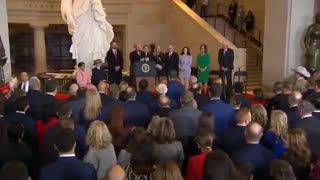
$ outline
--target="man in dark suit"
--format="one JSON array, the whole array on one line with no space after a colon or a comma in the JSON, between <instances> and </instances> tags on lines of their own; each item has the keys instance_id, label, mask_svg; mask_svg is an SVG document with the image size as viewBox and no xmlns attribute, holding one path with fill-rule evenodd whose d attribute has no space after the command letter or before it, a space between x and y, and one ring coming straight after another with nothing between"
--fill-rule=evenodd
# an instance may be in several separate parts
<instances>
[{"instance_id":1,"label":"man in dark suit","mask_svg":"<svg viewBox=\"0 0 320 180\"><path fill-rule=\"evenodd\" d=\"M102 67L101 68L102 62L103 61L99 59L94 61L95 68L92 69L92 83L97 87L100 81L106 81L107 79L106 73Z\"/></svg>"},{"instance_id":2,"label":"man in dark suit","mask_svg":"<svg viewBox=\"0 0 320 180\"><path fill-rule=\"evenodd\" d=\"M233 86L234 96L238 98L239 100L240 98L241 104L241 108L251 108L251 103L250 99L249 99L245 96L244 96L243 92L244 88L242 83L240 82L235 82Z\"/></svg>"},{"instance_id":3,"label":"man in dark suit","mask_svg":"<svg viewBox=\"0 0 320 180\"><path fill-rule=\"evenodd\" d=\"M302 95L301 93L297 91L293 91L289 97L289 108L285 110L286 115L287 113L288 123L288 127L290 128L294 128L296 123L300 120L300 115L298 109L298 104L302 99Z\"/></svg>"},{"instance_id":4,"label":"man in dark suit","mask_svg":"<svg viewBox=\"0 0 320 180\"><path fill-rule=\"evenodd\" d=\"M304 100L300 102L299 101L298 108L301 118L296 124L295 127L296 128L302 129L306 134L307 140L310 146L312 152L316 154L319 158L320 156L320 140L319 142L320 133L319 129L320 125L320 121L319 119L315 119L312 115L312 113L314 109L313 105L308 101L306 100Z\"/></svg>"},{"instance_id":5,"label":"man in dark suit","mask_svg":"<svg viewBox=\"0 0 320 180\"><path fill-rule=\"evenodd\" d=\"M27 113L27 114L33 118L33 119L38 120L42 119L42 114L44 105L48 102L45 101L47 100L46 95L42 92L40 91L41 87L40 81L37 77L33 76L35 77L31 77L29 81L29 86L30 88L26 96L28 100L30 108Z\"/></svg>"},{"instance_id":6,"label":"man in dark suit","mask_svg":"<svg viewBox=\"0 0 320 180\"><path fill-rule=\"evenodd\" d=\"M72 117L75 122L79 122L80 118L80 114L82 109L84 109L85 103L85 94L86 90L84 89L78 89L76 98L75 99L68 102L72 110Z\"/></svg>"},{"instance_id":7,"label":"man in dark suit","mask_svg":"<svg viewBox=\"0 0 320 180\"><path fill-rule=\"evenodd\" d=\"M19 83L17 87L18 89L22 89L25 93L27 93L29 89L29 76L27 72L23 71L20 73L20 78L21 82Z\"/></svg>"},{"instance_id":8,"label":"man in dark suit","mask_svg":"<svg viewBox=\"0 0 320 180\"><path fill-rule=\"evenodd\" d=\"M136 87L136 83L135 72L134 73L135 67L135 63L140 61L142 57L142 48L141 44L135 44L135 50L133 51L129 54L130 58L130 84L132 87Z\"/></svg>"},{"instance_id":9,"label":"man in dark suit","mask_svg":"<svg viewBox=\"0 0 320 180\"><path fill-rule=\"evenodd\" d=\"M123 61L124 63L122 54L118 48L117 43L112 41L111 48L107 53L107 57L106 57L108 65L108 75L110 84L114 83L118 84L122 81L122 77Z\"/></svg>"},{"instance_id":10,"label":"man in dark suit","mask_svg":"<svg viewBox=\"0 0 320 180\"><path fill-rule=\"evenodd\" d=\"M75 156L75 152L76 140L74 133L71 129L63 129L55 136L55 140L54 147L58 152L60 156L58 160L48 165L42 169L39 176L39 180L47 180L68 179L86 180L91 179L97 179L97 174L95 168L91 164L83 162Z\"/></svg>"},{"instance_id":11,"label":"man in dark suit","mask_svg":"<svg viewBox=\"0 0 320 180\"><path fill-rule=\"evenodd\" d=\"M108 89L107 92L108 92L103 105L103 113L104 111L107 115L108 118L111 112L112 108L116 105L123 106L123 101L122 103L119 99L118 101L119 91L119 87L115 84L111 84Z\"/></svg>"},{"instance_id":12,"label":"man in dark suit","mask_svg":"<svg viewBox=\"0 0 320 180\"><path fill-rule=\"evenodd\" d=\"M250 162L255 167L254 176L257 179L261 180L270 179L269 176L269 166L272 160L272 152L267 149L261 145L259 143L261 138L263 134L263 129L258 123L254 122L248 125L245 131L245 133L246 145L239 149L235 149L232 153L231 157L235 163L244 162Z\"/></svg>"},{"instance_id":13,"label":"man in dark suit","mask_svg":"<svg viewBox=\"0 0 320 180\"><path fill-rule=\"evenodd\" d=\"M175 101L178 105L180 108L180 100L183 95L184 95L185 91L185 87L178 79L178 75L175 71L171 71L169 75L170 80L169 81L167 85L168 90L167 95L170 99Z\"/></svg>"},{"instance_id":14,"label":"man in dark suit","mask_svg":"<svg viewBox=\"0 0 320 180\"><path fill-rule=\"evenodd\" d=\"M99 82L99 83L97 87L100 95L100 96L102 104L104 104L108 101L108 97L107 93L108 89L109 88L107 83L103 81Z\"/></svg>"},{"instance_id":15,"label":"man in dark suit","mask_svg":"<svg viewBox=\"0 0 320 180\"><path fill-rule=\"evenodd\" d=\"M209 103L205 105L200 108L203 112L212 112L215 118L214 124L215 122L215 133L218 135L223 131L228 128L232 127L235 123L234 120L234 116L235 116L233 108L231 105L227 104L220 100L221 95L222 91L222 87L221 84L219 84L215 83L211 85L210 90L210 95L211 99Z\"/></svg>"},{"instance_id":16,"label":"man in dark suit","mask_svg":"<svg viewBox=\"0 0 320 180\"><path fill-rule=\"evenodd\" d=\"M23 126L21 123L17 122L13 122L8 125L7 132L8 138L8 142L0 144L0 167L3 167L4 164L11 161L15 160L20 161L26 164L29 169L30 175L33 176L36 174L35 169L35 154L33 154L31 149L25 144L21 142L23 137L24 131Z\"/></svg>"},{"instance_id":17,"label":"man in dark suit","mask_svg":"<svg viewBox=\"0 0 320 180\"><path fill-rule=\"evenodd\" d=\"M27 111L29 107L29 103L27 98L25 97L20 97L22 98L18 98L15 103L16 105L16 111L11 113L4 118L5 122L9 123L8 124L17 122L21 123L24 127L24 135L23 139L25 143L29 145L32 149L32 150L36 150L36 121L27 115L26 116L26 111Z\"/></svg>"},{"instance_id":18,"label":"man in dark suit","mask_svg":"<svg viewBox=\"0 0 320 180\"><path fill-rule=\"evenodd\" d=\"M163 97L159 97L159 106L160 106L156 111L152 113L152 116L167 117L168 117L169 111L170 113L173 109L170 106L170 99L166 96L161 96Z\"/></svg>"},{"instance_id":19,"label":"man in dark suit","mask_svg":"<svg viewBox=\"0 0 320 180\"><path fill-rule=\"evenodd\" d=\"M149 103L148 105L149 109L149 110L151 113L151 114L155 112L159 109L160 106L158 105L160 104L159 99L164 96L168 97L166 95L168 91L167 85L165 84L160 84L156 87L157 95L157 96L152 99ZM169 98L170 100L170 107L174 109L178 108L178 106L175 100L173 100Z\"/></svg>"},{"instance_id":20,"label":"man in dark suit","mask_svg":"<svg viewBox=\"0 0 320 180\"><path fill-rule=\"evenodd\" d=\"M148 85L148 81L146 79L142 79L141 81L140 79L139 86L139 92L137 94L137 98L135 99L141 103L148 105L153 98L153 96L152 92L147 91Z\"/></svg>"},{"instance_id":21,"label":"man in dark suit","mask_svg":"<svg viewBox=\"0 0 320 180\"><path fill-rule=\"evenodd\" d=\"M226 42L225 42L222 49L219 50L218 56L218 60L220 68L220 75L222 79L223 84L225 84L225 78L227 81L227 89L230 94L232 90L232 71L234 68L234 51L228 47L228 43Z\"/></svg>"},{"instance_id":22,"label":"man in dark suit","mask_svg":"<svg viewBox=\"0 0 320 180\"><path fill-rule=\"evenodd\" d=\"M172 121L174 125L175 130L177 139L183 142L184 143L192 136L194 136L198 127L198 122L202 112L197 109L196 106L196 102L195 102L193 93L191 91L187 91L183 96L181 99L182 107L173 111L169 112L169 117Z\"/></svg>"},{"instance_id":23,"label":"man in dark suit","mask_svg":"<svg viewBox=\"0 0 320 180\"><path fill-rule=\"evenodd\" d=\"M314 81L314 91L309 97L309 98L306 99L310 101L311 101L314 96L319 96L320 94L320 80L318 79Z\"/></svg>"},{"instance_id":24,"label":"man in dark suit","mask_svg":"<svg viewBox=\"0 0 320 180\"><path fill-rule=\"evenodd\" d=\"M269 100L267 104L267 108L266 108L268 112L268 114L270 114L272 110L277 109L279 109L279 106L282 95L283 86L283 82L278 82L280 81L276 82L275 82L273 86L273 92L275 95L270 99Z\"/></svg>"},{"instance_id":25,"label":"man in dark suit","mask_svg":"<svg viewBox=\"0 0 320 180\"><path fill-rule=\"evenodd\" d=\"M54 80L48 80L47 82L46 80L45 88L46 92L44 96L44 99L46 103L44 104L47 105L49 104L52 105L52 109L57 113L57 112L59 108L59 103L55 96L57 95L58 90L57 86L57 82Z\"/></svg>"},{"instance_id":26,"label":"man in dark suit","mask_svg":"<svg viewBox=\"0 0 320 180\"><path fill-rule=\"evenodd\" d=\"M208 103L209 103L210 99L209 96L206 95L201 93L201 88L199 84L196 84L191 87L191 91L193 92L195 101L196 101L198 108L199 108Z\"/></svg>"},{"instance_id":27,"label":"man in dark suit","mask_svg":"<svg viewBox=\"0 0 320 180\"><path fill-rule=\"evenodd\" d=\"M285 111L288 107L289 109L289 97L293 90L293 84L291 82L287 81L286 80L283 84L282 97L280 98L280 102L279 106L277 110L280 110Z\"/></svg>"},{"instance_id":28,"label":"man in dark suit","mask_svg":"<svg viewBox=\"0 0 320 180\"><path fill-rule=\"evenodd\" d=\"M136 100L136 92L132 87L128 87L126 91L127 96L128 100L127 101L124 105L124 109L127 115L127 120L128 124L133 126L140 127L146 127L148 124L150 120L150 116L148 108L146 105L141 103Z\"/></svg>"},{"instance_id":29,"label":"man in dark suit","mask_svg":"<svg viewBox=\"0 0 320 180\"><path fill-rule=\"evenodd\" d=\"M320 95L314 95L311 101L311 102L314 106L315 109L314 110L312 114L315 119L320 120Z\"/></svg>"},{"instance_id":30,"label":"man in dark suit","mask_svg":"<svg viewBox=\"0 0 320 180\"><path fill-rule=\"evenodd\" d=\"M148 45L144 45L143 49L145 50L142 52L141 61L147 61L145 62L151 61L155 61L155 57L154 56L150 51L150 49Z\"/></svg>"},{"instance_id":31,"label":"man in dark suit","mask_svg":"<svg viewBox=\"0 0 320 180\"><path fill-rule=\"evenodd\" d=\"M14 160L15 161L11 161L3 165L0 172L0 179L3 180L12 180L14 179L29 180L33 178L29 176L28 168L24 163L20 161Z\"/></svg>"},{"instance_id":32,"label":"man in dark suit","mask_svg":"<svg viewBox=\"0 0 320 180\"><path fill-rule=\"evenodd\" d=\"M240 148L246 144L245 138L245 134L244 134L246 127L251 121L251 116L250 109L246 108L242 108L237 112L236 117L236 122L237 122L236 126L225 130L219 137L218 140L218 146L223 150L230 155L235 149L239 149Z\"/></svg>"},{"instance_id":33,"label":"man in dark suit","mask_svg":"<svg viewBox=\"0 0 320 180\"><path fill-rule=\"evenodd\" d=\"M169 53L168 51L165 55L166 63L164 64L166 64L165 68L166 66L167 75L169 75L171 71L173 71L177 73L178 75L179 69L179 57L178 53L175 52L174 49L173 45L169 45Z\"/></svg>"}]
</instances>

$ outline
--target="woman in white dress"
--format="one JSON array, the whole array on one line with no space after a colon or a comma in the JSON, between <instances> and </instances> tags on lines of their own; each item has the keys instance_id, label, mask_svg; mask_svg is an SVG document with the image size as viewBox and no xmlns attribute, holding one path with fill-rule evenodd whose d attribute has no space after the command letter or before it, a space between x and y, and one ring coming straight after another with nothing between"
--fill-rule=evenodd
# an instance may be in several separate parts
<instances>
[{"instance_id":1,"label":"woman in white dress","mask_svg":"<svg viewBox=\"0 0 320 180\"><path fill-rule=\"evenodd\" d=\"M100 59L105 59L106 54L110 47L110 44L114 37L113 27L106 20L106 14L100 0L61 0L61 10L62 18L68 25L68 30L72 37L72 45L70 51L72 54L72 58L77 60L77 62L83 62L88 65L92 64L93 60Z\"/></svg>"}]
</instances>

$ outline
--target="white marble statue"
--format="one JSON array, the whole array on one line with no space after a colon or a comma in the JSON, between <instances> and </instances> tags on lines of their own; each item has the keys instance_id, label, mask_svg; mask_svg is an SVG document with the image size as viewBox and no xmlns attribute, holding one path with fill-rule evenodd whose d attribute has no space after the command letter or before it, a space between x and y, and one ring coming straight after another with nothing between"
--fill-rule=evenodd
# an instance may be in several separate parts
<instances>
[{"instance_id":1,"label":"white marble statue","mask_svg":"<svg viewBox=\"0 0 320 180\"><path fill-rule=\"evenodd\" d=\"M68 30L72 37L72 45L70 51L72 54L72 58L77 60L77 63L84 62L87 66L85 67L92 67L93 61L99 59L104 60L108 51L110 47L110 44L114 37L113 26L107 22L106 18L106 14L102 5L101 0L61 0L61 13L63 21L68 24Z\"/></svg>"}]
</instances>

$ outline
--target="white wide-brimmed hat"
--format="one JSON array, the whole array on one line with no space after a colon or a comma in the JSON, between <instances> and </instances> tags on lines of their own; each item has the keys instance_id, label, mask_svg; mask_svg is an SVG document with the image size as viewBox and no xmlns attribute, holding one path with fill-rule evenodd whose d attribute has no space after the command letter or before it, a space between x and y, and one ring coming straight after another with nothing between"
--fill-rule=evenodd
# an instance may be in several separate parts
<instances>
[{"instance_id":1,"label":"white wide-brimmed hat","mask_svg":"<svg viewBox=\"0 0 320 180\"><path fill-rule=\"evenodd\" d=\"M301 66L299 66L295 69L292 69L292 71L293 71L300 74L305 77L310 77L310 74L305 67Z\"/></svg>"}]
</instances>

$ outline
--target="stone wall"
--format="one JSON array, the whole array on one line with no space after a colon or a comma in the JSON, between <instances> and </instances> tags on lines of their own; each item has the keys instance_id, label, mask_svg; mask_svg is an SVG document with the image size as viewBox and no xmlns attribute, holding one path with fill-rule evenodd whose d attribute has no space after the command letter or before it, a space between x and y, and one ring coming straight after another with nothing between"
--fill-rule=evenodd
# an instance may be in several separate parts
<instances>
[{"instance_id":1,"label":"stone wall","mask_svg":"<svg viewBox=\"0 0 320 180\"><path fill-rule=\"evenodd\" d=\"M10 79L11 77L11 69L10 56L10 52L9 47L10 49L9 43L8 26L8 19L6 5L6 0L0 0L0 34L5 48L6 52L5 52L8 59L7 63L6 63L4 68L5 74L6 79Z\"/></svg>"}]
</instances>

